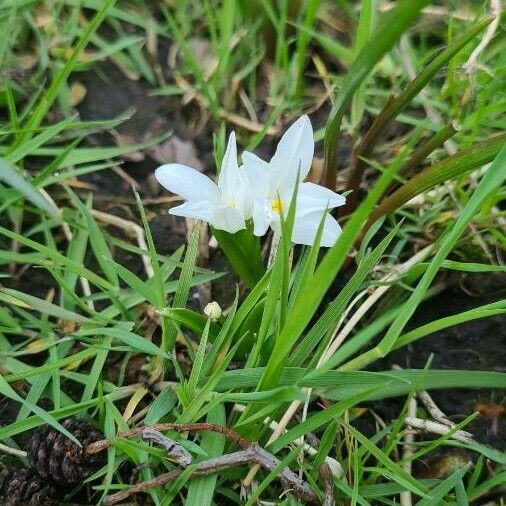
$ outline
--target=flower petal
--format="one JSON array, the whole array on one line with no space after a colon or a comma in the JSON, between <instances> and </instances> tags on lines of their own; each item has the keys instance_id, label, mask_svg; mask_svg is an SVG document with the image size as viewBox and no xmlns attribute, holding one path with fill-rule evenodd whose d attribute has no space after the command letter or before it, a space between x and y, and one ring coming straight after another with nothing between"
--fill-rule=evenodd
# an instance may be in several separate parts
<instances>
[{"instance_id":1,"label":"flower petal","mask_svg":"<svg viewBox=\"0 0 506 506\"><path fill-rule=\"evenodd\" d=\"M246 151L244 151L242 155L244 170L250 186L250 189L254 197L259 198L266 198L271 194L270 181L272 172L269 163L263 160L253 153Z\"/></svg>"},{"instance_id":2,"label":"flower petal","mask_svg":"<svg viewBox=\"0 0 506 506\"><path fill-rule=\"evenodd\" d=\"M218 180L218 188L220 189L222 197L222 203L229 205L234 202L234 195L239 185L239 170L237 162L237 151L235 134L233 131L229 137L227 147L222 161L221 168Z\"/></svg>"},{"instance_id":3,"label":"flower petal","mask_svg":"<svg viewBox=\"0 0 506 506\"><path fill-rule=\"evenodd\" d=\"M214 208L213 215L211 223L213 227L230 233L234 233L245 228L245 222L241 213L237 210L227 206L219 206Z\"/></svg>"},{"instance_id":4,"label":"flower petal","mask_svg":"<svg viewBox=\"0 0 506 506\"><path fill-rule=\"evenodd\" d=\"M322 211L309 213L297 217L296 215L292 235L292 241L296 244L313 245L315 240L318 229L322 216ZM331 215L327 213L325 220L320 246L325 247L332 247L341 233L341 228L335 219Z\"/></svg>"},{"instance_id":5,"label":"flower petal","mask_svg":"<svg viewBox=\"0 0 506 506\"><path fill-rule=\"evenodd\" d=\"M280 191L286 188L293 188L297 181L298 176L301 183L308 174L311 167L314 151L314 143L312 126L308 116L304 115L295 122L285 133L279 142L275 153L270 162L273 173L273 183L275 188Z\"/></svg>"},{"instance_id":6,"label":"flower petal","mask_svg":"<svg viewBox=\"0 0 506 506\"><path fill-rule=\"evenodd\" d=\"M207 201L201 201L197 202L193 201L191 202L186 202L176 207L174 207L169 210L169 214L173 215L202 220L210 223L213 219L214 215L214 207Z\"/></svg>"},{"instance_id":7,"label":"flower petal","mask_svg":"<svg viewBox=\"0 0 506 506\"><path fill-rule=\"evenodd\" d=\"M345 197L334 192L327 188L307 181L299 186L297 198L297 207L304 208L305 210L330 209L344 205L346 201Z\"/></svg>"},{"instance_id":8,"label":"flower petal","mask_svg":"<svg viewBox=\"0 0 506 506\"><path fill-rule=\"evenodd\" d=\"M259 236L263 236L266 232L271 222L272 216L272 211L269 205L269 201L265 199L255 199L253 202L253 210L252 215L254 226L254 235Z\"/></svg>"},{"instance_id":9,"label":"flower petal","mask_svg":"<svg viewBox=\"0 0 506 506\"><path fill-rule=\"evenodd\" d=\"M159 183L168 190L176 194L181 196L186 200L199 202L200 201L205 201L217 203L219 198L219 193L217 185L209 178L195 169L179 164L166 164L156 169L155 176Z\"/></svg>"}]
</instances>

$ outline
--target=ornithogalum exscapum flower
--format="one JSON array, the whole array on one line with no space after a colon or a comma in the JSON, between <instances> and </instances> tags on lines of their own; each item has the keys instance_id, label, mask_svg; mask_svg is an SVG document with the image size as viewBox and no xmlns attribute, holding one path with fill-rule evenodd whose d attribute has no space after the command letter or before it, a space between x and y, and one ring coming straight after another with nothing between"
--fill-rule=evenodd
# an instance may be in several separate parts
<instances>
[{"instance_id":1,"label":"ornithogalum exscapum flower","mask_svg":"<svg viewBox=\"0 0 506 506\"><path fill-rule=\"evenodd\" d=\"M218 184L197 170L180 164L167 164L160 167L155 171L155 176L159 183L170 191L183 197L187 202L170 209L169 214L204 220L216 228L230 233L234 233L245 228L245 220L251 217L251 198L248 180L243 169L239 169L237 162L237 152L235 134L231 132L218 179Z\"/></svg>"},{"instance_id":2,"label":"ornithogalum exscapum flower","mask_svg":"<svg viewBox=\"0 0 506 506\"><path fill-rule=\"evenodd\" d=\"M297 185L297 196L292 241L297 244L313 245L320 222L325 218L321 246L333 246L341 231L337 222L327 211L345 203L345 198L326 188L310 182L303 182L310 170L314 151L313 131L309 118L303 115L288 129L279 142L275 153L268 163L254 154L247 151L243 153L243 165L238 168L235 135L231 133L220 172L217 185L210 179L196 170L179 164L168 164L156 169L156 178L167 189L182 196L187 202L170 210L171 214L201 219L210 223L213 227L233 233L244 228L247 220L252 219L254 235L263 236L270 227L276 235L281 233L281 214L286 217Z\"/></svg>"}]
</instances>

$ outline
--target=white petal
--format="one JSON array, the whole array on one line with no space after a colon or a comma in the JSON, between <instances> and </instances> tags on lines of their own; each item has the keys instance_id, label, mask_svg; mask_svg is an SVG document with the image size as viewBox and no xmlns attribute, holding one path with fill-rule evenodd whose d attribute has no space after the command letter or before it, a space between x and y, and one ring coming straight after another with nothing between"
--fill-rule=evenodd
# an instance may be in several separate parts
<instances>
[{"instance_id":1,"label":"white petal","mask_svg":"<svg viewBox=\"0 0 506 506\"><path fill-rule=\"evenodd\" d=\"M332 247L335 243L338 238L341 234L342 229L336 220L329 214L327 215L325 222L322 237L320 245L323 247Z\"/></svg>"},{"instance_id":2,"label":"white petal","mask_svg":"<svg viewBox=\"0 0 506 506\"><path fill-rule=\"evenodd\" d=\"M242 215L244 219L249 219L252 217L253 203L253 198L249 181L244 173L240 173L240 181L239 186L236 191L235 198L235 209L239 211ZM240 172L244 172L244 170L239 168Z\"/></svg>"},{"instance_id":3,"label":"white petal","mask_svg":"<svg viewBox=\"0 0 506 506\"><path fill-rule=\"evenodd\" d=\"M214 206L210 202L206 201L200 201L198 202L187 202L181 205L174 207L169 210L169 214L179 216L202 220L210 223L213 219L214 213Z\"/></svg>"},{"instance_id":4,"label":"white petal","mask_svg":"<svg viewBox=\"0 0 506 506\"><path fill-rule=\"evenodd\" d=\"M279 142L275 153L270 162L273 173L273 181L276 189L280 190L293 187L297 181L298 176L301 183L305 178L311 167L314 151L314 146L313 131L311 123L307 115L304 115L295 122L285 133Z\"/></svg>"},{"instance_id":5,"label":"white petal","mask_svg":"<svg viewBox=\"0 0 506 506\"><path fill-rule=\"evenodd\" d=\"M313 245L323 213L321 212L308 213L301 216L296 216L292 236L292 241L296 244ZM331 247L335 242L341 233L341 229L338 223L328 212L325 221L320 246L325 247Z\"/></svg>"},{"instance_id":6,"label":"white petal","mask_svg":"<svg viewBox=\"0 0 506 506\"><path fill-rule=\"evenodd\" d=\"M245 228L245 222L241 213L235 209L227 206L220 206L214 208L211 224L217 229L223 230L230 233L234 233Z\"/></svg>"},{"instance_id":7,"label":"white petal","mask_svg":"<svg viewBox=\"0 0 506 506\"><path fill-rule=\"evenodd\" d=\"M270 178L272 173L271 168L268 162L266 162L253 153L246 151L242 153L243 164L243 168L248 179L252 194L257 198L267 198L271 192Z\"/></svg>"},{"instance_id":8,"label":"white petal","mask_svg":"<svg viewBox=\"0 0 506 506\"><path fill-rule=\"evenodd\" d=\"M222 202L227 205L232 205L234 201L234 195L239 185L239 170L237 162L237 151L235 134L233 131L229 137L227 147L224 155L218 180L218 186L221 192Z\"/></svg>"},{"instance_id":9,"label":"white petal","mask_svg":"<svg viewBox=\"0 0 506 506\"><path fill-rule=\"evenodd\" d=\"M272 216L272 211L270 205L270 201L263 199L255 199L253 203L253 210L252 215L254 226L254 235L259 236L263 236L266 232L271 222Z\"/></svg>"},{"instance_id":10,"label":"white petal","mask_svg":"<svg viewBox=\"0 0 506 506\"><path fill-rule=\"evenodd\" d=\"M209 178L195 169L179 164L166 164L156 169L155 176L159 183L168 190L178 195L182 196L185 200L217 202L219 197L219 193L217 185Z\"/></svg>"},{"instance_id":11,"label":"white petal","mask_svg":"<svg viewBox=\"0 0 506 506\"><path fill-rule=\"evenodd\" d=\"M346 201L346 198L322 186L308 182L307 183L303 183L299 186L297 198L297 207L304 208L305 210L330 209L344 205Z\"/></svg>"}]
</instances>

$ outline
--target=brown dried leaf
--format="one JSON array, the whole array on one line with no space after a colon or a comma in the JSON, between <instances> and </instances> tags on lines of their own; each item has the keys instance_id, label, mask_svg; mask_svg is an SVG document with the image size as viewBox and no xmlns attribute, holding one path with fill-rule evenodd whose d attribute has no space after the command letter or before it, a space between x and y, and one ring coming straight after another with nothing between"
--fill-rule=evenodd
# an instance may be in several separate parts
<instances>
[{"instance_id":1,"label":"brown dried leaf","mask_svg":"<svg viewBox=\"0 0 506 506\"><path fill-rule=\"evenodd\" d=\"M197 153L193 142L183 140L173 134L169 139L149 149L148 152L149 156L160 163L180 163L197 169L197 170L203 171L203 166L197 155Z\"/></svg>"},{"instance_id":2,"label":"brown dried leaf","mask_svg":"<svg viewBox=\"0 0 506 506\"><path fill-rule=\"evenodd\" d=\"M110 134L111 133L115 139L118 146L126 146L135 144L139 143L139 139L137 136L125 133L120 133L115 130L111 130ZM143 161L145 158L145 154L139 150L134 152L122 155L123 159L128 161L137 162Z\"/></svg>"},{"instance_id":3,"label":"brown dried leaf","mask_svg":"<svg viewBox=\"0 0 506 506\"><path fill-rule=\"evenodd\" d=\"M87 89L84 84L78 81L74 81L70 86L70 105L73 107L79 104L85 98L87 93Z\"/></svg>"},{"instance_id":4,"label":"brown dried leaf","mask_svg":"<svg viewBox=\"0 0 506 506\"><path fill-rule=\"evenodd\" d=\"M319 158L314 158L308 175L305 181L311 182L316 184L320 184L323 179L323 159Z\"/></svg>"}]
</instances>

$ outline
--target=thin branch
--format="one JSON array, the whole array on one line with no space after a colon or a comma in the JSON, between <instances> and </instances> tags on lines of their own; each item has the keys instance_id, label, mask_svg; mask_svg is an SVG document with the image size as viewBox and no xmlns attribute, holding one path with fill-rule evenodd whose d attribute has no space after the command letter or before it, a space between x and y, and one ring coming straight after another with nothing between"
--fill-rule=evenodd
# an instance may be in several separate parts
<instances>
[{"instance_id":1,"label":"thin branch","mask_svg":"<svg viewBox=\"0 0 506 506\"><path fill-rule=\"evenodd\" d=\"M412 472L412 464L411 457L414 451L413 442L414 444L414 433L411 431L407 431L404 438L403 461L404 459L403 470L410 476ZM411 491L407 490L400 493L400 502L401 506L411 506L412 502ZM416 417L417 402L415 398L411 398L409 402L407 415L410 419Z\"/></svg>"},{"instance_id":2,"label":"thin branch","mask_svg":"<svg viewBox=\"0 0 506 506\"><path fill-rule=\"evenodd\" d=\"M194 477L214 474L223 470L251 463L255 463L267 470L271 471L281 463L277 458L260 447L254 442L246 449L229 454L207 460L196 465L192 475ZM104 505L112 505L124 500L134 494L147 491L155 487L162 486L176 479L185 470L181 469L174 469L172 471L162 474L151 480L137 484L133 486L109 496L104 501ZM279 475L280 481L299 499L308 503L314 504L318 503L317 497L307 484L288 468L284 468Z\"/></svg>"},{"instance_id":3,"label":"thin branch","mask_svg":"<svg viewBox=\"0 0 506 506\"><path fill-rule=\"evenodd\" d=\"M480 56L494 37L498 28L501 16L502 6L501 0L490 0L491 8L491 14L495 17L487 29L481 41L471 54L468 60L463 67L466 73L470 76L476 72L479 67L478 60Z\"/></svg>"},{"instance_id":4,"label":"thin branch","mask_svg":"<svg viewBox=\"0 0 506 506\"><path fill-rule=\"evenodd\" d=\"M180 423L163 423L146 426L138 427L129 431L119 434L113 438L97 441L87 446L85 451L89 454L93 454L101 452L111 446L115 440L122 438L131 438L141 435L147 427L162 432L166 431L183 432L208 431L219 433L243 449L249 448L253 443L243 438L238 434L229 428L219 425L201 422L203 423L178 424Z\"/></svg>"},{"instance_id":5,"label":"thin branch","mask_svg":"<svg viewBox=\"0 0 506 506\"><path fill-rule=\"evenodd\" d=\"M150 427L145 427L141 433L143 439L154 442L165 448L168 456L176 461L179 466L186 467L192 463L192 455L180 444L163 435L162 433Z\"/></svg>"},{"instance_id":6,"label":"thin branch","mask_svg":"<svg viewBox=\"0 0 506 506\"><path fill-rule=\"evenodd\" d=\"M405 423L412 428L435 434L440 435L446 435L455 429L453 429L444 424L414 417L406 417ZM449 437L461 442L468 443L473 441L473 435L463 430L457 430Z\"/></svg>"},{"instance_id":7,"label":"thin branch","mask_svg":"<svg viewBox=\"0 0 506 506\"><path fill-rule=\"evenodd\" d=\"M12 455L22 458L26 458L27 456L27 452L19 449L10 447L4 444L0 443L0 452L6 453Z\"/></svg>"},{"instance_id":8,"label":"thin branch","mask_svg":"<svg viewBox=\"0 0 506 506\"><path fill-rule=\"evenodd\" d=\"M416 394L419 399L424 405L431 416L438 422L451 428L455 426L440 409L435 403L429 393L424 390L420 390Z\"/></svg>"},{"instance_id":9,"label":"thin branch","mask_svg":"<svg viewBox=\"0 0 506 506\"><path fill-rule=\"evenodd\" d=\"M333 475L332 471L328 465L325 464L320 467L319 472L320 475L324 484L324 489L325 493L323 502L321 506L335 506L334 487Z\"/></svg>"},{"instance_id":10,"label":"thin branch","mask_svg":"<svg viewBox=\"0 0 506 506\"><path fill-rule=\"evenodd\" d=\"M430 395L426 390L421 390L416 392L417 397L424 405L428 412L438 423L450 428L450 429L454 429L455 425L436 404ZM400 366L395 363L392 367L393 370L403 370ZM458 431L469 437L473 438L472 434L464 431ZM416 417L416 415L407 415L411 417Z\"/></svg>"},{"instance_id":11,"label":"thin branch","mask_svg":"<svg viewBox=\"0 0 506 506\"><path fill-rule=\"evenodd\" d=\"M325 459L325 465L328 466L332 473L336 478L340 478L343 474L343 469L341 465L338 461L331 457L327 456ZM306 442L304 444L303 448L304 452L313 457L317 455L318 450ZM266 425L273 431L277 430L279 423L266 417L263 422ZM244 412L245 406L241 404L235 404L233 410L240 412ZM292 442L296 446L300 446L302 443L300 439L297 439ZM282 432L285 433L286 429Z\"/></svg>"}]
</instances>

